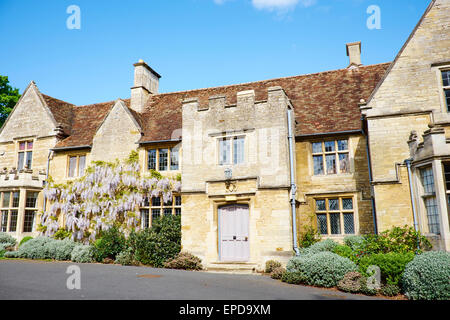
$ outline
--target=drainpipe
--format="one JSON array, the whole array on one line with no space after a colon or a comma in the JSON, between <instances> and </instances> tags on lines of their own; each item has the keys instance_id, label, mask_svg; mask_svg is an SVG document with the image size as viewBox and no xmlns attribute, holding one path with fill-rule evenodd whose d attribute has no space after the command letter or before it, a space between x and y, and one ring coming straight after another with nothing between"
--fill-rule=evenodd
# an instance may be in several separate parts
<instances>
[{"instance_id":1,"label":"drainpipe","mask_svg":"<svg viewBox=\"0 0 450 320\"><path fill-rule=\"evenodd\" d=\"M288 124L288 134L289 150L290 172L290 182L291 186L290 199L292 215L293 248L297 256L300 253L297 244L297 236L296 213L296 195L297 187L295 181L294 152L292 122L292 110L288 108L287 112Z\"/></svg>"},{"instance_id":2,"label":"drainpipe","mask_svg":"<svg viewBox=\"0 0 450 320\"><path fill-rule=\"evenodd\" d=\"M368 136L363 129L361 131L365 138L366 142L366 151L368 166L369 180L371 191L371 202L373 219L374 229L374 234L378 234L377 220L376 217L376 206L374 196L373 186L372 184L373 178L371 160L370 154L369 141ZM360 119L363 121L365 120L364 116Z\"/></svg>"},{"instance_id":3,"label":"drainpipe","mask_svg":"<svg viewBox=\"0 0 450 320\"><path fill-rule=\"evenodd\" d=\"M44 183L44 187L48 182L49 174L50 160L52 159L53 155L53 150L50 150L48 156L47 164L46 175L46 179ZM44 194L44 199L43 208L44 212L46 209L46 205L47 199Z\"/></svg>"},{"instance_id":4,"label":"drainpipe","mask_svg":"<svg viewBox=\"0 0 450 320\"><path fill-rule=\"evenodd\" d=\"M417 213L414 198L413 188L412 181L412 175L411 166L413 159L409 158L411 159L407 159L404 161L407 167L409 180L409 185L411 197L412 206L414 223L414 227L416 232L420 231L419 230L418 225Z\"/></svg>"}]
</instances>

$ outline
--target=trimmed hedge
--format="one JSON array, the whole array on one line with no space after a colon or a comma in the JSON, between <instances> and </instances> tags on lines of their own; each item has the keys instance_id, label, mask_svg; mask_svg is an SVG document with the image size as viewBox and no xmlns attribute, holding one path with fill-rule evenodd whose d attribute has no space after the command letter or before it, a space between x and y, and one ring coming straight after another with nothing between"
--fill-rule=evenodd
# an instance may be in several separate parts
<instances>
[{"instance_id":1,"label":"trimmed hedge","mask_svg":"<svg viewBox=\"0 0 450 320\"><path fill-rule=\"evenodd\" d=\"M414 259L414 253L399 253L391 252L384 254L375 254L367 256L362 257L359 261L359 269L362 274L368 276L367 272L367 268L372 265L378 266L381 271L381 278L382 282L391 285L399 285L404 271L407 264Z\"/></svg>"},{"instance_id":2,"label":"trimmed hedge","mask_svg":"<svg viewBox=\"0 0 450 320\"><path fill-rule=\"evenodd\" d=\"M433 251L431 252L427 252L417 256L410 262L406 266L403 276L403 290L408 298L414 300L450 300L450 253L441 251Z\"/></svg>"},{"instance_id":3,"label":"trimmed hedge","mask_svg":"<svg viewBox=\"0 0 450 320\"><path fill-rule=\"evenodd\" d=\"M93 262L93 247L89 245L82 245L80 244L75 246L71 254L71 261L79 263L88 263Z\"/></svg>"}]
</instances>

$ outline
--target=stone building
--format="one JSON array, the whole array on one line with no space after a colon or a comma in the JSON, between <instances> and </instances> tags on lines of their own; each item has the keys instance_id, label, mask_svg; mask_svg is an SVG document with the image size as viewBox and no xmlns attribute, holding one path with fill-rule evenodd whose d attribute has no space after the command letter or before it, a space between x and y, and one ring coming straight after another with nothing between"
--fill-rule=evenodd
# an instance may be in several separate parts
<instances>
[{"instance_id":1,"label":"stone building","mask_svg":"<svg viewBox=\"0 0 450 320\"><path fill-rule=\"evenodd\" d=\"M231 269L260 270L269 258L287 262L297 245L297 234L310 226L317 228L324 238L340 240L347 235L380 232L393 226L414 225L433 239L435 247L450 250L447 188L450 184L449 146L447 142L450 94L450 0L435 0L430 6L394 62L367 66L361 65L361 42L347 44L348 67L339 70L219 87L170 93L158 93L160 75L142 60L135 64L135 76L130 98L84 106L77 106L40 93L35 83L31 82L0 131L0 229L19 238L36 234L38 212L42 211L46 203L41 191L49 175L58 183L78 178L92 161L123 159L133 150L137 150L142 171L156 170L167 176L182 175L182 190L169 204L157 198L141 208L143 226L151 225L152 220L163 214L181 214L183 249L199 256L209 270Z\"/></svg>"}]
</instances>

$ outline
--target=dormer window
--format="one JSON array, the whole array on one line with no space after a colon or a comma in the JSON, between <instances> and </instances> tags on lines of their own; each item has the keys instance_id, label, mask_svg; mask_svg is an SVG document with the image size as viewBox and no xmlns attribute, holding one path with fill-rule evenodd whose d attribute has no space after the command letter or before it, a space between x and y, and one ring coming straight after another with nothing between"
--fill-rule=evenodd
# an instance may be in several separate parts
<instances>
[{"instance_id":1,"label":"dormer window","mask_svg":"<svg viewBox=\"0 0 450 320\"><path fill-rule=\"evenodd\" d=\"M18 170L22 170L26 167L27 169L31 169L32 163L32 157L33 141L22 141L20 142L19 142L18 163Z\"/></svg>"},{"instance_id":2,"label":"dormer window","mask_svg":"<svg viewBox=\"0 0 450 320\"><path fill-rule=\"evenodd\" d=\"M446 71L442 71L442 77L444 94L444 98L448 112L450 112L450 70L444 70Z\"/></svg>"}]
</instances>

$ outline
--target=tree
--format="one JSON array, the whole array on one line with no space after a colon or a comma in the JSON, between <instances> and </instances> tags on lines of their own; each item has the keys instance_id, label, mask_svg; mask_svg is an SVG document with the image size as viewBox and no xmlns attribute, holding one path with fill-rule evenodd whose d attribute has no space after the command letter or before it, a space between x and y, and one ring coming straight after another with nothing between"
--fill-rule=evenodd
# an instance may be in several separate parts
<instances>
[{"instance_id":1,"label":"tree","mask_svg":"<svg viewBox=\"0 0 450 320\"><path fill-rule=\"evenodd\" d=\"M9 81L7 76L0 76L0 128L6 120L12 109L20 98L19 90L10 86Z\"/></svg>"}]
</instances>

